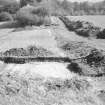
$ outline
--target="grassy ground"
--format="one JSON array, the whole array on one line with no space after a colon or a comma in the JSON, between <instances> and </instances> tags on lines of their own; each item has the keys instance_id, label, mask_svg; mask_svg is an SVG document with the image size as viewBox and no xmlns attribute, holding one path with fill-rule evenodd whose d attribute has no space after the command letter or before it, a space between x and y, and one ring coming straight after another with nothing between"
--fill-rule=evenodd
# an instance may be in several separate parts
<instances>
[{"instance_id":1,"label":"grassy ground","mask_svg":"<svg viewBox=\"0 0 105 105\"><path fill-rule=\"evenodd\" d=\"M18 105L37 105L41 104L46 105L69 105L69 104L76 105L104 105L104 102L101 97L102 96L101 91L100 89L104 89L105 87L102 87L102 83L101 81L100 85L98 80L93 78L89 78L77 76L77 75L71 78L72 79L67 79L61 78L62 74L60 77L60 78L57 78L53 71L49 71L50 73L50 75L48 73L44 75L44 73L42 77L42 74L38 74L36 75L31 72L31 70L23 71L23 67L22 69L20 65L19 67L21 68L17 70L13 68L13 70L8 69L10 70L4 69L6 70L1 72L0 81L0 104L3 105L11 105L15 104ZM44 71L42 72L46 72L46 69L43 68ZM51 79L51 74L53 75L54 73L54 77L52 77ZM50 78L46 78L47 74ZM52 65L52 63L50 66L51 69ZM57 64L57 65L61 66L58 64ZM60 74L62 72L59 72ZM16 65L15 67L17 68ZM38 69L37 67L37 69L36 72ZM73 74L71 75L73 76ZM100 80L102 81L102 79ZM59 68L58 69L59 71Z\"/></svg>"},{"instance_id":2,"label":"grassy ground","mask_svg":"<svg viewBox=\"0 0 105 105\"><path fill-rule=\"evenodd\" d=\"M105 101L105 78L104 76L98 77L94 77L83 75L79 75L79 73L74 73L73 71L74 69L72 63L66 63L44 62L36 62L32 63L32 62L24 64L6 64L2 62L0 62L0 105L104 105ZM55 54L58 55L65 57L75 58L83 56L87 56L91 51L91 49L105 50L104 45L105 45L104 40L90 39L84 38L79 36L72 32L69 32L65 27L63 23L58 19L54 18L54 22L58 24L55 26L46 27L42 28L42 27L35 28L35 26L33 30L24 30L15 32L11 31L15 29L1 29L0 32L0 51L5 51L9 50L13 48L26 48L31 45L39 46L50 51ZM82 64L78 61L74 63L76 63L84 73L88 73L88 71L92 73L97 69L95 69L87 64L85 66L82 62ZM69 52L65 52L67 51L61 47L64 45L69 43L70 44L68 48ZM68 65L72 67L68 68Z\"/></svg>"},{"instance_id":3,"label":"grassy ground","mask_svg":"<svg viewBox=\"0 0 105 105\"><path fill-rule=\"evenodd\" d=\"M105 16L101 16L97 15L98 16L70 16L69 18L73 20L81 20L91 22L95 25L103 28L105 27L105 21L104 20Z\"/></svg>"},{"instance_id":4,"label":"grassy ground","mask_svg":"<svg viewBox=\"0 0 105 105\"><path fill-rule=\"evenodd\" d=\"M81 77L72 73L71 72L69 76L67 72L67 71L62 68L64 68L62 64L55 64L51 63L39 64L37 62L35 67L35 62L33 67L33 64L19 65L5 65L5 69L0 73L0 104L3 105L10 105L14 104L19 105L36 105L42 104L45 105L51 105L55 104L60 105L70 105L68 104L77 105L104 105L100 99L99 100L98 96L100 93L100 89L102 89L101 85L98 84L99 81L97 79L91 78ZM67 80L66 72L69 77ZM43 68L43 73L42 71ZM66 80L65 78L66 76ZM99 90L99 94L98 92Z\"/></svg>"}]
</instances>

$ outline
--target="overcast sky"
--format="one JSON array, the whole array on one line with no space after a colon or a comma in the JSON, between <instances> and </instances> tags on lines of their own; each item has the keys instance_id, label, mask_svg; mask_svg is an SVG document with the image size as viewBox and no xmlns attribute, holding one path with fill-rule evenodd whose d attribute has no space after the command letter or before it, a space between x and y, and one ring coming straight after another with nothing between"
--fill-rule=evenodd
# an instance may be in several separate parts
<instances>
[{"instance_id":1,"label":"overcast sky","mask_svg":"<svg viewBox=\"0 0 105 105\"><path fill-rule=\"evenodd\" d=\"M80 2L87 1L91 2L95 2L104 1L102 0L67 0L69 1L76 2L74 1Z\"/></svg>"}]
</instances>

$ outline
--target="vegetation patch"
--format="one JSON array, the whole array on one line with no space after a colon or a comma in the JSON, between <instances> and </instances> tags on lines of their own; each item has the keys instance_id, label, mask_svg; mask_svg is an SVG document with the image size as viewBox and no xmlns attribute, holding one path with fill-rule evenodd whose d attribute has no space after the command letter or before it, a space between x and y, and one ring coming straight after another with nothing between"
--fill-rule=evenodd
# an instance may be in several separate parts
<instances>
[{"instance_id":1,"label":"vegetation patch","mask_svg":"<svg viewBox=\"0 0 105 105\"><path fill-rule=\"evenodd\" d=\"M4 52L1 52L2 57L3 56L12 57L16 56L14 57L24 57L28 56L29 58L29 56L34 57L44 57L48 56L53 55L53 53L41 47L31 46L30 46L26 48L13 48Z\"/></svg>"},{"instance_id":2,"label":"vegetation patch","mask_svg":"<svg viewBox=\"0 0 105 105\"><path fill-rule=\"evenodd\" d=\"M68 66L67 65L68 70L69 70L80 75L88 76L93 77L100 77L104 75L105 75L105 52L97 49L91 46L84 42L69 41L61 39L61 41L64 43L59 44L61 43L57 43L60 45L58 45L67 56L72 59L74 59L76 60L72 60Z\"/></svg>"},{"instance_id":3,"label":"vegetation patch","mask_svg":"<svg viewBox=\"0 0 105 105\"><path fill-rule=\"evenodd\" d=\"M49 18L47 9L43 7L36 7L30 6L26 6L22 8L17 12L16 16L17 18L16 17L17 20L20 24L20 26L34 25L38 26L42 25L46 23L46 24L50 24L50 18Z\"/></svg>"},{"instance_id":4,"label":"vegetation patch","mask_svg":"<svg viewBox=\"0 0 105 105\"><path fill-rule=\"evenodd\" d=\"M87 64L90 64L88 65L93 66L94 64L95 67L104 66L105 66L104 61L105 63L105 57L102 52L97 50L98 49L95 49L91 51L89 55L84 58Z\"/></svg>"},{"instance_id":5,"label":"vegetation patch","mask_svg":"<svg viewBox=\"0 0 105 105\"><path fill-rule=\"evenodd\" d=\"M88 89L90 86L89 82L83 79L73 78L69 80L53 79L49 79L46 81L44 85L45 85L45 88L46 86L49 91L54 90L60 90L69 89L73 89L74 91L77 90L75 91L80 91L84 90L82 91L88 90Z\"/></svg>"},{"instance_id":6,"label":"vegetation patch","mask_svg":"<svg viewBox=\"0 0 105 105\"><path fill-rule=\"evenodd\" d=\"M97 36L98 39L105 39L105 29L104 29L100 32L99 33Z\"/></svg>"},{"instance_id":7,"label":"vegetation patch","mask_svg":"<svg viewBox=\"0 0 105 105\"><path fill-rule=\"evenodd\" d=\"M72 41L65 43L59 47L64 51L66 52L64 53L68 54L66 55L70 57L72 54L75 58L79 58L84 57L90 53L90 52L93 48L87 44L83 42L79 42Z\"/></svg>"},{"instance_id":8,"label":"vegetation patch","mask_svg":"<svg viewBox=\"0 0 105 105\"><path fill-rule=\"evenodd\" d=\"M73 32L78 33L76 34L84 37L91 37L99 39L105 39L105 37L103 36L105 36L104 32L105 34L105 29L103 29L103 30L99 27L94 26L93 24L89 22L79 21L69 21L71 20L66 17L60 17L60 18L66 26L67 27L69 31L75 31Z\"/></svg>"},{"instance_id":9,"label":"vegetation patch","mask_svg":"<svg viewBox=\"0 0 105 105\"><path fill-rule=\"evenodd\" d=\"M20 77L18 73L12 73L8 72L8 73L4 71L3 74L0 75L0 104L6 104L8 103L10 105L15 104L19 105L23 105L23 101L26 105L33 104L31 105L38 104L38 105L41 103L45 105L46 105L46 103L51 105L55 103L58 104L62 103L62 105L64 104L68 104L75 103L76 101L76 105L81 104L81 105L85 103L88 105L87 102L91 104L89 105L95 105L94 102L95 101L90 92L89 89L91 86L89 82L87 80L83 79L74 78L69 80L53 79L50 79L50 78L46 80L42 77L37 75L33 77L28 73L24 74ZM88 97L91 97L91 101L89 100L90 98Z\"/></svg>"},{"instance_id":10,"label":"vegetation patch","mask_svg":"<svg viewBox=\"0 0 105 105\"><path fill-rule=\"evenodd\" d=\"M71 71L72 72L76 73L80 75L83 75L82 68L80 68L79 64L75 62L71 62L67 67L67 69Z\"/></svg>"},{"instance_id":11,"label":"vegetation patch","mask_svg":"<svg viewBox=\"0 0 105 105\"><path fill-rule=\"evenodd\" d=\"M12 15L7 12L1 12L0 15L0 19L1 23L3 21L13 21L13 19Z\"/></svg>"}]
</instances>

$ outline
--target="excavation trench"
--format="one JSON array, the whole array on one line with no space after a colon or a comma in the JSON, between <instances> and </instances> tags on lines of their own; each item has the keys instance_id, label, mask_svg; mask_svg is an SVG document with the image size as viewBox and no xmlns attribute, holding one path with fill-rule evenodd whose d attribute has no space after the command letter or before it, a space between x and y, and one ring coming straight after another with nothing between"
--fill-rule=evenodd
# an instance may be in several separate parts
<instances>
[{"instance_id":1,"label":"excavation trench","mask_svg":"<svg viewBox=\"0 0 105 105\"><path fill-rule=\"evenodd\" d=\"M2 61L7 64L24 64L32 62L35 63L33 62L38 62L49 63L47 62L51 63L49 62L54 63L54 62L57 63L67 63L68 66L66 66L66 70L67 68L68 70L80 75L91 77L100 77L105 76L105 73L91 74L84 74L82 70L82 67L81 69L77 63L75 63L75 61L80 60L83 58L71 59L67 57L15 57L17 56L13 57L9 57L5 56L6 57L0 57L0 61ZM74 68L70 68L69 69L69 65L71 65L71 67L72 67ZM72 65L74 64L75 64L77 65Z\"/></svg>"},{"instance_id":2,"label":"excavation trench","mask_svg":"<svg viewBox=\"0 0 105 105\"><path fill-rule=\"evenodd\" d=\"M62 62L69 63L73 61L73 60L67 57L0 57L0 61L3 61L5 63L10 63L19 64L23 64L31 62Z\"/></svg>"},{"instance_id":3,"label":"excavation trench","mask_svg":"<svg viewBox=\"0 0 105 105\"><path fill-rule=\"evenodd\" d=\"M67 63L67 65L65 69L68 69L66 70L71 71L77 74L82 75L88 77L100 77L105 76L105 73L91 74L84 74L82 70L77 63L76 63L75 62L77 60L79 60L83 58L71 59L67 57L0 57L0 61L2 61L7 64L24 64L32 62L34 63L35 62L39 62L48 63L49 62L50 64L50 61L53 65L54 62L59 64L60 62L62 66L62 63ZM74 67L71 69L72 68L68 68L70 64L72 66ZM75 65L73 66L73 64L75 64L73 63L77 64L77 66ZM58 66L59 68L59 65Z\"/></svg>"}]
</instances>

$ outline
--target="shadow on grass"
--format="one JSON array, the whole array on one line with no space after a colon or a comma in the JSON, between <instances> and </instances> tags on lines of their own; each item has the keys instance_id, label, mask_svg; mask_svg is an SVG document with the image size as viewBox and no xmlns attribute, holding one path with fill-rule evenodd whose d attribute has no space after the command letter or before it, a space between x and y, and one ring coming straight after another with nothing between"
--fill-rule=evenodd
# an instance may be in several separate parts
<instances>
[{"instance_id":1,"label":"shadow on grass","mask_svg":"<svg viewBox=\"0 0 105 105\"><path fill-rule=\"evenodd\" d=\"M24 26L18 22L16 21L6 21L8 22L4 22L0 24L0 29L13 29L12 32L14 32L26 30L32 30L33 29L32 26Z\"/></svg>"},{"instance_id":2,"label":"shadow on grass","mask_svg":"<svg viewBox=\"0 0 105 105\"><path fill-rule=\"evenodd\" d=\"M1 25L0 23L0 29L13 28L19 28L20 26L20 24L16 21L9 21L5 22L4 21Z\"/></svg>"}]
</instances>

